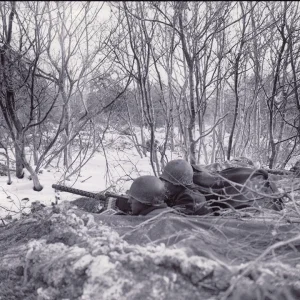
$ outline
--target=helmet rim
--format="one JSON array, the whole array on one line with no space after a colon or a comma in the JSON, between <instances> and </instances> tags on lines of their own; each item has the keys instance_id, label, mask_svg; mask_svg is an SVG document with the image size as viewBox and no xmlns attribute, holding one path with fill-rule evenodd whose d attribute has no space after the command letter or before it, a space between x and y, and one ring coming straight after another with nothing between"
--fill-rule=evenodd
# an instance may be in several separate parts
<instances>
[{"instance_id":1,"label":"helmet rim","mask_svg":"<svg viewBox=\"0 0 300 300\"><path fill-rule=\"evenodd\" d=\"M137 201L143 204L146 204L151 206L155 206L160 205L164 203L165 187L162 181L158 178L154 176L148 175L144 175L146 176L141 176L136 179L135 179L127 193L128 195Z\"/></svg>"},{"instance_id":2,"label":"helmet rim","mask_svg":"<svg viewBox=\"0 0 300 300\"><path fill-rule=\"evenodd\" d=\"M181 186L179 185L189 186L193 184L193 169L191 165L186 161L181 159L178 159L168 162L164 169L162 174L161 174L160 178L175 185Z\"/></svg>"}]
</instances>

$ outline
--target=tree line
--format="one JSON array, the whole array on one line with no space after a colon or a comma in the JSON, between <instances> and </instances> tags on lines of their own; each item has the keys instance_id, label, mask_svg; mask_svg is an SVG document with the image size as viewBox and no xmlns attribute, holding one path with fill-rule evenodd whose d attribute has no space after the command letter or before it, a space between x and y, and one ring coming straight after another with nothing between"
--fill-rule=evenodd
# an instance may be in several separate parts
<instances>
[{"instance_id":1,"label":"tree line","mask_svg":"<svg viewBox=\"0 0 300 300\"><path fill-rule=\"evenodd\" d=\"M78 2L0 1L0 74L1 94L0 98L1 154L5 159L8 171L10 162L14 162L17 177L22 178L24 167L30 173L36 190L42 189L38 176L39 170L55 161L62 162L67 174L74 174L83 166L97 149L104 146L105 133L113 127L131 138L139 154L145 157L148 149L154 174L159 174L167 159L165 152L179 147L184 157L192 163L199 163L200 159L208 164L238 156L247 156L271 168L282 167L299 154L300 108L298 89L300 26L298 16L299 2L256 1L140 2ZM164 141L158 148L156 139L159 128L163 128Z\"/></svg>"}]
</instances>

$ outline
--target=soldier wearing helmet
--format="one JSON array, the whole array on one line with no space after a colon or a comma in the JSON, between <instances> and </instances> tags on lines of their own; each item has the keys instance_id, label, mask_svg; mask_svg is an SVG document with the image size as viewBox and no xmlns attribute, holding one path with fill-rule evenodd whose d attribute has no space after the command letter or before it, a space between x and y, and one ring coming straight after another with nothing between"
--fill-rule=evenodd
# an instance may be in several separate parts
<instances>
[{"instance_id":1,"label":"soldier wearing helmet","mask_svg":"<svg viewBox=\"0 0 300 300\"><path fill-rule=\"evenodd\" d=\"M162 181L158 178L154 176L146 175L135 179L127 193L129 197L129 203L131 207L132 215L153 216L160 213L164 211L172 211L172 209L168 208L165 202L165 187Z\"/></svg>"},{"instance_id":2,"label":"soldier wearing helmet","mask_svg":"<svg viewBox=\"0 0 300 300\"><path fill-rule=\"evenodd\" d=\"M167 197L166 201L167 205L183 213L190 215L202 215L207 214L211 212L207 205L205 197L198 191L194 189L193 180L193 169L191 165L186 161L181 159L177 159L171 161L166 165L160 178L164 182L166 190Z\"/></svg>"}]
</instances>

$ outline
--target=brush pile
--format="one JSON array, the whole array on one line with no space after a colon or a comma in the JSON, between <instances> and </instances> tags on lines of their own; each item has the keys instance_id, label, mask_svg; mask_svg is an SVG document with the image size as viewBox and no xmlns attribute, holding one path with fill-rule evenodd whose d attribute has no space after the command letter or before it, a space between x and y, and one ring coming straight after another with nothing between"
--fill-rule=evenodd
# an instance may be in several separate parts
<instances>
[{"instance_id":1,"label":"brush pile","mask_svg":"<svg viewBox=\"0 0 300 300\"><path fill-rule=\"evenodd\" d=\"M105 300L122 299L132 300L137 299L223 299L246 299L251 300L266 299L300 299L300 217L297 212L297 195L293 195L284 211L278 212L265 210L258 212L236 212L219 216L187 217L175 214L160 215L151 219L128 216L104 216L85 212L66 203L50 208L42 207L27 216L0 229L0 299L40 300L63 299L101 299Z\"/></svg>"}]
</instances>

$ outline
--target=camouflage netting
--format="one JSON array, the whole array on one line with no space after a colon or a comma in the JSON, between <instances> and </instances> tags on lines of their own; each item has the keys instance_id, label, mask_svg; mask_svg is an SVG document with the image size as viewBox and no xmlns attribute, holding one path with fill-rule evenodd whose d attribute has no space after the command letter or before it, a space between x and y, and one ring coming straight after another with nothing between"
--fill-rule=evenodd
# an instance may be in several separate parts
<instances>
[{"instance_id":1,"label":"camouflage netting","mask_svg":"<svg viewBox=\"0 0 300 300\"><path fill-rule=\"evenodd\" d=\"M37 210L30 216L10 224L0 230L0 299L37 299L41 300L62 299L101 299L105 300L122 299L212 299L300 299L300 262L299 249L300 245L299 226L296 218L287 222L284 213L265 212L254 216L187 217L175 214L167 214L148 219L141 217L119 216L105 216L85 213L64 203L56 207Z\"/></svg>"}]
</instances>

